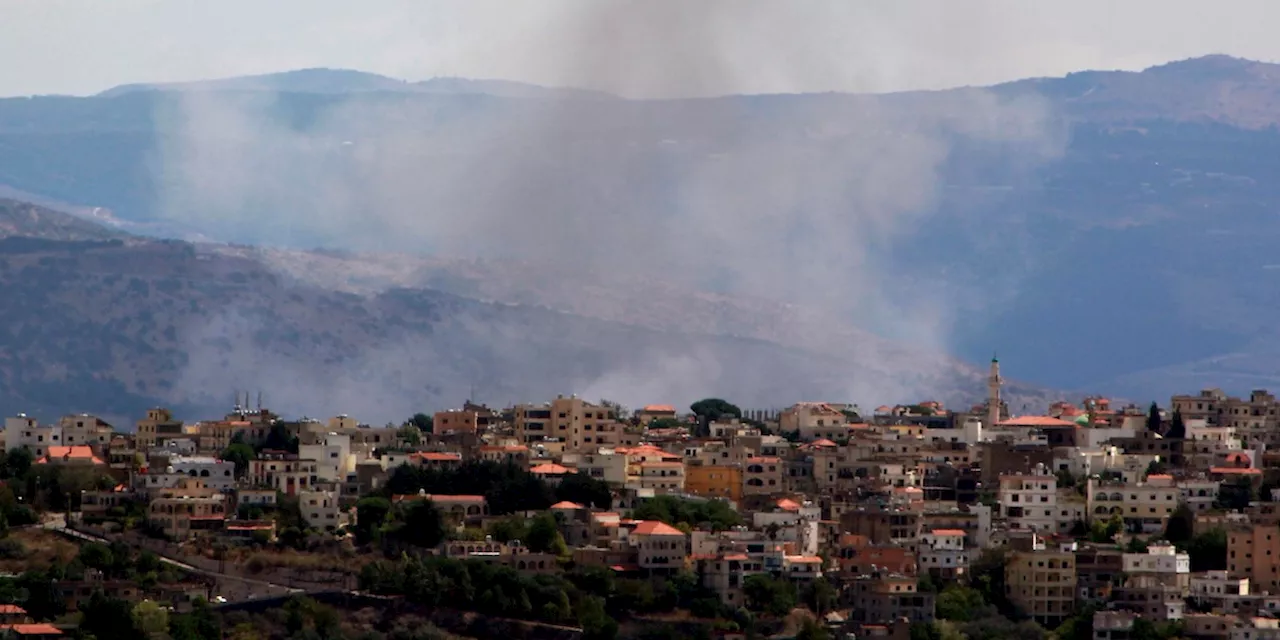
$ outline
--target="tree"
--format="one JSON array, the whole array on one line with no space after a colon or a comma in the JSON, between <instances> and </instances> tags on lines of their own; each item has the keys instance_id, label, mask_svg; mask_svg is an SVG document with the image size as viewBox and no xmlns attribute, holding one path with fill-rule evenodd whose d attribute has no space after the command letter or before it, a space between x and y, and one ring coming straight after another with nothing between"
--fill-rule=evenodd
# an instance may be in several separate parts
<instances>
[{"instance_id":1,"label":"tree","mask_svg":"<svg viewBox=\"0 0 1280 640\"><path fill-rule=\"evenodd\" d=\"M706 419L708 422L725 418L741 418L742 412L740 408L722 399L716 398L708 398L693 403L690 408L692 413L702 419Z\"/></svg>"},{"instance_id":2,"label":"tree","mask_svg":"<svg viewBox=\"0 0 1280 640\"><path fill-rule=\"evenodd\" d=\"M744 594L751 609L768 613L775 616L783 616L787 614L795 607L797 599L794 586L790 582L764 574L755 574L746 578L743 583Z\"/></svg>"},{"instance_id":3,"label":"tree","mask_svg":"<svg viewBox=\"0 0 1280 640\"><path fill-rule=\"evenodd\" d=\"M91 542L83 545L80 549L77 558L83 566L106 572L110 571L114 563L114 559L111 549L106 544Z\"/></svg>"},{"instance_id":4,"label":"tree","mask_svg":"<svg viewBox=\"0 0 1280 640\"><path fill-rule=\"evenodd\" d=\"M691 404L691 411L697 416L699 425L699 434L708 433L710 423L719 420L729 418L741 418L742 412L740 408L722 399L716 398L707 398Z\"/></svg>"},{"instance_id":5,"label":"tree","mask_svg":"<svg viewBox=\"0 0 1280 640\"><path fill-rule=\"evenodd\" d=\"M1165 437L1183 439L1186 437L1186 426L1182 415L1179 409L1175 409L1172 418L1170 428Z\"/></svg>"},{"instance_id":6,"label":"tree","mask_svg":"<svg viewBox=\"0 0 1280 640\"><path fill-rule=\"evenodd\" d=\"M1227 536L1225 530L1221 528L1215 528L1194 536L1185 544L1184 549L1190 557L1192 572L1197 572L1215 570L1225 570L1227 566Z\"/></svg>"},{"instance_id":7,"label":"tree","mask_svg":"<svg viewBox=\"0 0 1280 640\"><path fill-rule=\"evenodd\" d=\"M1125 547L1125 553L1145 553L1148 549L1148 543L1142 539L1135 536L1136 537L1131 537Z\"/></svg>"},{"instance_id":8,"label":"tree","mask_svg":"<svg viewBox=\"0 0 1280 640\"><path fill-rule=\"evenodd\" d=\"M144 600L133 607L132 618L134 627L139 632L151 638L157 638L166 634L169 628L168 610L151 600Z\"/></svg>"},{"instance_id":9,"label":"tree","mask_svg":"<svg viewBox=\"0 0 1280 640\"><path fill-rule=\"evenodd\" d=\"M803 599L805 605L816 614L820 616L835 608L838 593L833 585L824 578L821 577L811 581L804 590Z\"/></svg>"},{"instance_id":10,"label":"tree","mask_svg":"<svg viewBox=\"0 0 1280 640\"><path fill-rule=\"evenodd\" d=\"M375 532L379 530L387 521L392 508L390 501L383 497L373 496L360 499L356 505L356 521L354 532L357 542L361 544L366 544L372 540Z\"/></svg>"},{"instance_id":11,"label":"tree","mask_svg":"<svg viewBox=\"0 0 1280 640\"><path fill-rule=\"evenodd\" d=\"M576 607L577 619L583 630L583 640L611 640L617 636L618 630L618 623L606 613L604 598L593 595L588 595L581 599Z\"/></svg>"},{"instance_id":12,"label":"tree","mask_svg":"<svg viewBox=\"0 0 1280 640\"><path fill-rule=\"evenodd\" d=\"M948 586L937 596L935 608L937 618L944 620L950 620L964 622L972 620L974 616L979 613L986 603L981 592L976 589L953 583Z\"/></svg>"},{"instance_id":13,"label":"tree","mask_svg":"<svg viewBox=\"0 0 1280 640\"><path fill-rule=\"evenodd\" d=\"M1256 491L1249 477L1237 477L1225 482L1220 485L1218 496L1214 503L1217 508L1236 511L1247 509L1249 505L1256 497Z\"/></svg>"},{"instance_id":14,"label":"tree","mask_svg":"<svg viewBox=\"0 0 1280 640\"><path fill-rule=\"evenodd\" d=\"M420 436L422 434L433 433L433 417L425 413L419 412L410 417L405 424L407 426L412 426L417 428Z\"/></svg>"},{"instance_id":15,"label":"tree","mask_svg":"<svg viewBox=\"0 0 1280 640\"><path fill-rule=\"evenodd\" d=\"M528 535L528 521L524 518L517 516L510 516L491 523L487 533L492 536L494 540L505 543L514 540L525 540Z\"/></svg>"},{"instance_id":16,"label":"tree","mask_svg":"<svg viewBox=\"0 0 1280 640\"><path fill-rule=\"evenodd\" d=\"M397 432L397 440L411 447L415 447L421 444L423 431L417 426L411 423L407 423L400 427Z\"/></svg>"},{"instance_id":17,"label":"tree","mask_svg":"<svg viewBox=\"0 0 1280 640\"><path fill-rule=\"evenodd\" d=\"M24 447L8 451L4 458L4 464L0 471L0 475L4 478L13 478L17 479L26 477L34 461L32 453Z\"/></svg>"},{"instance_id":18,"label":"tree","mask_svg":"<svg viewBox=\"0 0 1280 640\"><path fill-rule=\"evenodd\" d=\"M221 454L223 460L234 462L235 468L235 474L237 478L243 478L248 470L250 463L256 456L253 448L249 445L241 442L230 444Z\"/></svg>"},{"instance_id":19,"label":"tree","mask_svg":"<svg viewBox=\"0 0 1280 640\"><path fill-rule=\"evenodd\" d=\"M601 480L595 479L584 473L578 473L565 476L554 490L557 500L573 502L606 510L612 506L612 492L607 483Z\"/></svg>"},{"instance_id":20,"label":"tree","mask_svg":"<svg viewBox=\"0 0 1280 640\"><path fill-rule=\"evenodd\" d=\"M399 537L407 543L424 548L434 548L444 541L447 534L444 520L438 509L428 500L412 500L401 511L400 520L402 524L398 531Z\"/></svg>"},{"instance_id":21,"label":"tree","mask_svg":"<svg viewBox=\"0 0 1280 640\"><path fill-rule=\"evenodd\" d=\"M548 512L543 512L534 518L529 525L527 535L523 542L531 551L539 553L553 553L559 556L567 555L566 545L560 533L554 516Z\"/></svg>"},{"instance_id":22,"label":"tree","mask_svg":"<svg viewBox=\"0 0 1280 640\"><path fill-rule=\"evenodd\" d=\"M263 442L261 448L264 450L276 450L285 451L289 453L298 454L299 440L297 436L291 433L285 423L277 421L271 425Z\"/></svg>"},{"instance_id":23,"label":"tree","mask_svg":"<svg viewBox=\"0 0 1280 640\"><path fill-rule=\"evenodd\" d=\"M601 399L599 405L609 410L610 416L613 420L624 421L629 417L630 411L620 403L605 399Z\"/></svg>"},{"instance_id":24,"label":"tree","mask_svg":"<svg viewBox=\"0 0 1280 640\"><path fill-rule=\"evenodd\" d=\"M1176 545L1181 545L1191 539L1194 533L1194 515L1190 508L1184 503L1180 503L1168 519L1163 536L1165 540Z\"/></svg>"},{"instance_id":25,"label":"tree","mask_svg":"<svg viewBox=\"0 0 1280 640\"><path fill-rule=\"evenodd\" d=\"M1158 405L1153 401L1150 406L1146 422L1146 426L1147 430L1156 433L1162 433L1162 419Z\"/></svg>"},{"instance_id":26,"label":"tree","mask_svg":"<svg viewBox=\"0 0 1280 640\"><path fill-rule=\"evenodd\" d=\"M95 592L88 602L80 606L81 616L80 628L98 640L136 640L140 631L135 627L132 609L126 601L106 597L100 592Z\"/></svg>"}]
</instances>

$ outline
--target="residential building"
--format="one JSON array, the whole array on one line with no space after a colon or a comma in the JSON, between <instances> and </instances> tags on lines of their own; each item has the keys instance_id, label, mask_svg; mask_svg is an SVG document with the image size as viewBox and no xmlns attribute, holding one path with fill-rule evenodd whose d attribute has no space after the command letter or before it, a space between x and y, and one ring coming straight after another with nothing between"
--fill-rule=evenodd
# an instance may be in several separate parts
<instances>
[{"instance_id":1,"label":"residential building","mask_svg":"<svg viewBox=\"0 0 1280 640\"><path fill-rule=\"evenodd\" d=\"M688 536L679 529L658 521L642 521L635 524L628 534L628 539L638 552L638 564L641 569L656 573L673 573L686 567Z\"/></svg>"},{"instance_id":2,"label":"residential building","mask_svg":"<svg viewBox=\"0 0 1280 640\"><path fill-rule=\"evenodd\" d=\"M202 532L210 532L222 529L227 516L226 497L216 489L203 486L198 480L189 478L180 485L159 490L153 496L148 506L148 521L168 538L178 540L189 538Z\"/></svg>"},{"instance_id":3,"label":"residential building","mask_svg":"<svg viewBox=\"0 0 1280 640\"><path fill-rule=\"evenodd\" d=\"M182 422L173 418L172 413L166 408L154 408L147 411L146 417L138 421L136 425L136 445L138 449L145 452L168 439L185 437L187 435Z\"/></svg>"},{"instance_id":4,"label":"residential building","mask_svg":"<svg viewBox=\"0 0 1280 640\"><path fill-rule=\"evenodd\" d=\"M1074 614L1076 595L1075 544L1063 544L1050 548L1037 537L1037 541L1032 551L1015 551L1010 554L1006 569L1006 595L1019 609L1046 628L1055 628Z\"/></svg>"},{"instance_id":5,"label":"residential building","mask_svg":"<svg viewBox=\"0 0 1280 640\"><path fill-rule=\"evenodd\" d=\"M920 569L941 580L956 580L967 574L968 562L968 554L965 543L965 531L958 529L934 529L921 535L917 553Z\"/></svg>"},{"instance_id":6,"label":"residential building","mask_svg":"<svg viewBox=\"0 0 1280 640\"><path fill-rule=\"evenodd\" d=\"M1227 536L1227 571L1233 576L1248 578L1252 589L1274 592L1280 592L1280 530L1273 524L1241 524L1230 527Z\"/></svg>"},{"instance_id":7,"label":"residential building","mask_svg":"<svg viewBox=\"0 0 1280 640\"><path fill-rule=\"evenodd\" d=\"M514 408L513 419L516 436L521 443L529 444L548 438L562 440L569 450L580 450L587 444L586 449L594 448L594 436L598 425L614 421L615 417L609 408L592 404L575 396L567 397L559 396L554 401L540 405L520 405ZM587 442L586 437L592 437L592 442Z\"/></svg>"},{"instance_id":8,"label":"residential building","mask_svg":"<svg viewBox=\"0 0 1280 640\"><path fill-rule=\"evenodd\" d=\"M299 507L304 521L311 527L327 531L333 531L350 525L348 512L341 507L338 492L331 490L299 490L298 495Z\"/></svg>"},{"instance_id":9,"label":"residential building","mask_svg":"<svg viewBox=\"0 0 1280 640\"><path fill-rule=\"evenodd\" d=\"M721 498L730 500L736 503L741 501L743 490L743 474L741 465L691 464L685 467L684 489L688 494L711 498Z\"/></svg>"}]
</instances>

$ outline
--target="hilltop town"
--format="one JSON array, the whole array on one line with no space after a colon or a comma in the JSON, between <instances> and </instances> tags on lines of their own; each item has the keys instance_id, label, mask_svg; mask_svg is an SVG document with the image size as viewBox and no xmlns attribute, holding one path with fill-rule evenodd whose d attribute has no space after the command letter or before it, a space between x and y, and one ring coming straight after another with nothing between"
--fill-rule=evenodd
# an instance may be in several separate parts
<instances>
[{"instance_id":1,"label":"hilltop town","mask_svg":"<svg viewBox=\"0 0 1280 640\"><path fill-rule=\"evenodd\" d=\"M6 538L0 541L0 623L14 637L174 638L363 637L410 638L505 635L524 637L846 637L909 640L975 638L1143 639L1180 637L1231 640L1280 638L1280 535L1274 457L1280 402L1263 390L1238 399L1216 390L1172 397L1165 407L1115 406L1102 396L1052 404L1037 415L1010 415L997 362L992 360L986 400L959 411L931 401L872 409L832 402L799 402L782 410L746 410L712 397L683 410L662 403L630 409L571 396L502 409L470 403L377 428L345 414L325 420L285 420L244 395L222 419L188 422L160 407L147 412L129 433L89 415L69 415L50 425L21 414L5 420L0 499Z\"/></svg>"}]
</instances>

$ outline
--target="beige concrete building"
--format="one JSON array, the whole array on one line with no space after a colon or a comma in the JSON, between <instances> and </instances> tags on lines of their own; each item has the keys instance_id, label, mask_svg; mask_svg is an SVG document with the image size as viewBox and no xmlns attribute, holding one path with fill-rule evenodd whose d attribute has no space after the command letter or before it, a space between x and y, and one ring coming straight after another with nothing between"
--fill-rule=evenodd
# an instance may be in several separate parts
<instances>
[{"instance_id":1,"label":"beige concrete building","mask_svg":"<svg viewBox=\"0 0 1280 640\"><path fill-rule=\"evenodd\" d=\"M1280 592L1280 530L1273 524L1242 524L1234 526L1228 530L1227 559L1227 570L1231 576L1248 578L1253 589L1260 591Z\"/></svg>"},{"instance_id":2,"label":"beige concrete building","mask_svg":"<svg viewBox=\"0 0 1280 640\"><path fill-rule=\"evenodd\" d=\"M183 422L175 419L170 411L164 408L155 408L148 410L146 417L137 422L135 444L139 451L144 452L169 439L186 437Z\"/></svg>"},{"instance_id":3,"label":"beige concrete building","mask_svg":"<svg viewBox=\"0 0 1280 640\"><path fill-rule=\"evenodd\" d=\"M148 521L168 537L177 540L186 539L204 532L221 530L227 517L227 497L218 490L204 486L199 480L188 478L177 486L158 490L152 496L148 509Z\"/></svg>"},{"instance_id":4,"label":"beige concrete building","mask_svg":"<svg viewBox=\"0 0 1280 640\"><path fill-rule=\"evenodd\" d=\"M1074 543L1049 549L1041 541L1033 551L1016 551L1011 553L1006 568L1006 596L1024 613L1046 628L1055 628L1074 614L1076 590L1075 549Z\"/></svg>"},{"instance_id":5,"label":"beige concrete building","mask_svg":"<svg viewBox=\"0 0 1280 640\"><path fill-rule=\"evenodd\" d=\"M513 417L516 436L523 443L530 444L547 438L558 439L566 443L566 448L572 450L591 449L595 444L600 425L615 422L615 418L607 407L595 405L575 396L567 397L561 396L551 402L540 405L519 405L514 408Z\"/></svg>"}]
</instances>

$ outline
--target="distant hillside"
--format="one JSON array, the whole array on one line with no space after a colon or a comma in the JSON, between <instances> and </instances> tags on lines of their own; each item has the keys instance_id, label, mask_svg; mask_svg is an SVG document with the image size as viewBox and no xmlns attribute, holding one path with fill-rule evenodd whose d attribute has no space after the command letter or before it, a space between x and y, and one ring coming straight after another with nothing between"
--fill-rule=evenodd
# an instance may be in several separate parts
<instances>
[{"instance_id":1,"label":"distant hillside","mask_svg":"<svg viewBox=\"0 0 1280 640\"><path fill-rule=\"evenodd\" d=\"M612 98L607 93L568 88L552 88L514 81L458 78L434 78L418 82L410 82L376 74L351 70L315 68L267 74L201 81L166 83L131 84L115 87L99 93L96 97L109 98L140 92L226 91L235 92L263 92L325 94L342 94L367 92L417 93L453 95L460 94L482 94L505 97L524 98L568 97L581 98Z\"/></svg>"},{"instance_id":2,"label":"distant hillside","mask_svg":"<svg viewBox=\"0 0 1280 640\"><path fill-rule=\"evenodd\" d=\"M63 213L29 203L0 198L0 238L21 237L65 241L80 241L93 240L97 241L122 239L128 235L91 222Z\"/></svg>"},{"instance_id":3,"label":"distant hillside","mask_svg":"<svg viewBox=\"0 0 1280 640\"><path fill-rule=\"evenodd\" d=\"M202 92L132 87L89 98L0 99L0 184L53 201L108 209L124 230L283 248L205 247L201 251L265 266L313 290L376 299L392 287L433 290L495 305L544 306L571 317L659 332L743 339L838 360L799 396L908 393L970 398L981 393L981 373L948 358L982 363L998 350L1008 374L1048 387L1156 399L1203 385L1265 385L1280 312L1273 245L1280 234L1280 65L1210 55L1135 72L1091 71L980 88L881 95L789 95L638 101L551 90L563 100L540 100L544 90L511 83L439 79L414 84L356 72L315 70L195 84Z\"/></svg>"},{"instance_id":4,"label":"distant hillside","mask_svg":"<svg viewBox=\"0 0 1280 640\"><path fill-rule=\"evenodd\" d=\"M292 415L346 412L373 421L399 419L415 410L456 405L474 389L481 400L497 403L543 400L558 393L575 392L639 402L656 399L686 404L703 395L722 395L752 406L780 406L801 397L845 397L852 381L886 389L886 365L752 339L712 335L693 330L663 329L554 311L540 306L484 302L425 288L395 287L359 294L337 291L296 279L278 267L283 262L252 249L136 239L122 242L114 231L92 234L85 221L34 206L6 202L0 210L8 228L31 235L0 238L0 297L12 301L0 332L0 407L51 417L65 411L95 411L128 424L150 405L165 404L199 417L221 412L233 389L261 389L272 407ZM939 359L910 384L935 385L943 398L960 404L980 394L980 373ZM1037 403L1049 396L1029 388Z\"/></svg>"}]
</instances>

